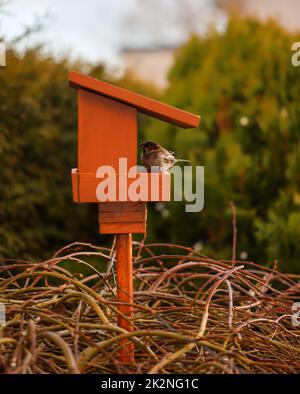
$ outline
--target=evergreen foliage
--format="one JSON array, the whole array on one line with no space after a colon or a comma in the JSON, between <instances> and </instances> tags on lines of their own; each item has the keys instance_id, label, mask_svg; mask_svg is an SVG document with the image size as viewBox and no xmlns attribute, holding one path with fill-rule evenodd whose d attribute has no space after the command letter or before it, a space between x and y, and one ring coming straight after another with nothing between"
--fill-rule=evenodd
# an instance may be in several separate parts
<instances>
[{"instance_id":1,"label":"evergreen foliage","mask_svg":"<svg viewBox=\"0 0 300 394\"><path fill-rule=\"evenodd\" d=\"M300 69L291 64L292 42L300 41L300 37L286 32L273 21L262 23L255 20L232 18L224 34L211 31L206 38L193 37L178 51L175 63L169 75L170 85L164 99L171 104L202 115L203 119L198 131L181 131L165 124L153 124L148 131L148 136L163 143L178 153L178 157L188 158L195 164L205 166L205 210L197 214L184 213L183 205L177 203L169 206L169 216L161 222L156 220L151 223L156 228L149 233L156 234L166 227L171 234L171 241L185 244L202 243L204 253L231 258L232 233L230 201L234 202L237 208L238 242L238 254L259 261L272 263L278 257L281 269L299 271L300 249L300 87Z\"/></svg>"}]
</instances>

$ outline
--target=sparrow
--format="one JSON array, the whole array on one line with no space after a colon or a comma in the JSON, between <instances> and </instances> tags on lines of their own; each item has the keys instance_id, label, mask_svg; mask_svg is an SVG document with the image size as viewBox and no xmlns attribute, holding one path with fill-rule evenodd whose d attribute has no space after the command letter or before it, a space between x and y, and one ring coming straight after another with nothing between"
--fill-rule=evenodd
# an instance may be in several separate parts
<instances>
[{"instance_id":1,"label":"sparrow","mask_svg":"<svg viewBox=\"0 0 300 394\"><path fill-rule=\"evenodd\" d=\"M153 141L148 140L143 142L138 145L141 147L141 162L148 172L156 172L156 171L164 173L168 173L170 169L178 162L190 162L189 160L177 159L175 156L174 152L167 150L161 146L157 143Z\"/></svg>"}]
</instances>

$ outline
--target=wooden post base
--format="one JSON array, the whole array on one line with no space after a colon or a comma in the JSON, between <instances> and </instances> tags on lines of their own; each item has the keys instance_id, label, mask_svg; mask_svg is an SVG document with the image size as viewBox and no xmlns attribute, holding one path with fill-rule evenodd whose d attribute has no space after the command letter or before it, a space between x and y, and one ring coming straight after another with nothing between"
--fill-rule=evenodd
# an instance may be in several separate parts
<instances>
[{"instance_id":1,"label":"wooden post base","mask_svg":"<svg viewBox=\"0 0 300 394\"><path fill-rule=\"evenodd\" d=\"M132 234L116 234L116 265L117 287L118 285L117 293L118 301L125 303L133 303L133 278L132 255ZM134 363L134 345L131 340L125 339L121 341L122 346L120 352L120 361L124 363ZM120 305L118 310L130 319L133 319L133 307L129 305ZM120 316L118 322L118 326L129 332L133 330L133 325L126 319Z\"/></svg>"},{"instance_id":2,"label":"wooden post base","mask_svg":"<svg viewBox=\"0 0 300 394\"><path fill-rule=\"evenodd\" d=\"M121 313L129 319L119 316L118 321L118 326L129 332L133 331L133 327L132 320L134 316L133 306L127 304L133 304L133 278L132 255L132 233L146 233L146 227L147 210L145 202L109 202L99 204L99 212L98 216L99 224L99 232L102 234L115 234L116 238L116 269L117 291L117 299L121 304L118 308ZM124 339L121 343L121 348L119 358L121 362L130 364L134 362L134 345L130 339Z\"/></svg>"}]
</instances>

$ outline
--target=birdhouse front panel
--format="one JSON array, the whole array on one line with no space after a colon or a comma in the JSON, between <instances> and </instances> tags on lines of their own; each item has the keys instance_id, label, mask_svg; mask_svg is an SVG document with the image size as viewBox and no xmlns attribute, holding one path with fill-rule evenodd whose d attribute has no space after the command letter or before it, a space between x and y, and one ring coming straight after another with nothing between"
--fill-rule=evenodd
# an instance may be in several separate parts
<instances>
[{"instance_id":1,"label":"birdhouse front panel","mask_svg":"<svg viewBox=\"0 0 300 394\"><path fill-rule=\"evenodd\" d=\"M85 90L79 89L78 94L78 169L79 173L87 173L96 174L97 170L100 166L108 165L113 167L117 172L119 167L119 158L127 158L128 168L137 165L137 109L105 97L100 96Z\"/></svg>"},{"instance_id":2,"label":"birdhouse front panel","mask_svg":"<svg viewBox=\"0 0 300 394\"><path fill-rule=\"evenodd\" d=\"M137 165L137 109L106 97L101 96L83 89L78 89L78 169L72 169L73 198L75 202L104 202L95 195L100 181L97 177L97 170L102 166L110 166L116 170L116 197L108 198L103 194L104 201L130 201L130 197L127 192L132 184L139 178L141 184L145 185L146 193L140 195L139 201L170 201L170 174L144 174L126 177L130 174L130 169ZM126 159L126 171L120 169L120 158L122 162Z\"/></svg>"}]
</instances>

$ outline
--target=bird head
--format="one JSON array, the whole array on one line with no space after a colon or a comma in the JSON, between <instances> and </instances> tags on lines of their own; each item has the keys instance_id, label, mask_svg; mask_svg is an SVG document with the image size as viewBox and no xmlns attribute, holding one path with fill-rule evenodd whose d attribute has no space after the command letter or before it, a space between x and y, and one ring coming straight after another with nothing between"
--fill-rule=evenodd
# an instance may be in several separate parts
<instances>
[{"instance_id":1,"label":"bird head","mask_svg":"<svg viewBox=\"0 0 300 394\"><path fill-rule=\"evenodd\" d=\"M156 151L160 149L160 145L154 141L148 140L149 141L145 141L139 144L139 147L141 147L142 151L146 153L147 152L151 152Z\"/></svg>"}]
</instances>

